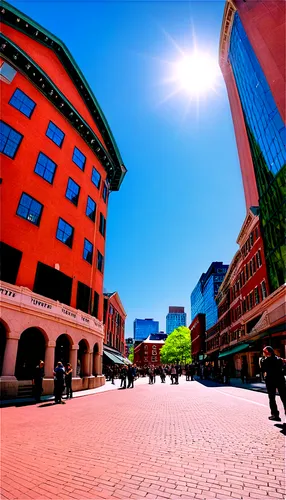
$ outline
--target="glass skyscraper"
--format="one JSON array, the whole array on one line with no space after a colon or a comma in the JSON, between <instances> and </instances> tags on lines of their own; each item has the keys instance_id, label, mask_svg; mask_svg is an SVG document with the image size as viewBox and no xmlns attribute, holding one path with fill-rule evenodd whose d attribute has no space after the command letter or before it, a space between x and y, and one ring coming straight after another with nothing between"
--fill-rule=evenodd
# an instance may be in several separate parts
<instances>
[{"instance_id":1,"label":"glass skyscraper","mask_svg":"<svg viewBox=\"0 0 286 500\"><path fill-rule=\"evenodd\" d=\"M206 330L212 327L217 321L218 317L217 306L215 300L219 288L224 278L228 268L228 265L226 265L221 262L213 262L210 266L206 273L202 274L199 281L195 287L191 295L191 314L192 322L198 314L205 314Z\"/></svg>"},{"instance_id":2,"label":"glass skyscraper","mask_svg":"<svg viewBox=\"0 0 286 500\"><path fill-rule=\"evenodd\" d=\"M258 204L270 292L274 291L286 282L286 247L285 243L286 225L286 128L281 113L285 112L284 102L285 96L285 40L283 40L283 24L285 27L285 14L282 5L275 5L275 17L265 9L267 2L257 2L251 10L236 0L227 3L225 13L221 46L221 65L228 89L232 111L248 208L250 208L248 190L257 190ZM257 20L259 20L258 27L253 30ZM272 28L275 22L278 29ZM279 20L279 8L282 14ZM248 157L252 159L248 165Z\"/></svg>"},{"instance_id":3,"label":"glass skyscraper","mask_svg":"<svg viewBox=\"0 0 286 500\"><path fill-rule=\"evenodd\" d=\"M159 322L152 319L135 319L134 322L134 342L143 341L151 334L158 334L159 332Z\"/></svg>"},{"instance_id":4,"label":"glass skyscraper","mask_svg":"<svg viewBox=\"0 0 286 500\"><path fill-rule=\"evenodd\" d=\"M184 311L184 307L178 307L173 306L169 307L169 312L166 317L166 333L168 334L172 333L175 329L181 326L186 326L186 314Z\"/></svg>"}]
</instances>

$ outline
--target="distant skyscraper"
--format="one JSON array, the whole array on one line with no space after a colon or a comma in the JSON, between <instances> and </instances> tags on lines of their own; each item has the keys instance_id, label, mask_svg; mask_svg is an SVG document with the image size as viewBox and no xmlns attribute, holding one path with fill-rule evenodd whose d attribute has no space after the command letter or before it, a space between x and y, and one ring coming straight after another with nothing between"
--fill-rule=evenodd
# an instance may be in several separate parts
<instances>
[{"instance_id":1,"label":"distant skyscraper","mask_svg":"<svg viewBox=\"0 0 286 500\"><path fill-rule=\"evenodd\" d=\"M134 322L134 341L142 341L146 339L151 334L158 334L159 332L159 322L152 319L151 319L145 318L147 319L135 319Z\"/></svg>"},{"instance_id":2,"label":"distant skyscraper","mask_svg":"<svg viewBox=\"0 0 286 500\"><path fill-rule=\"evenodd\" d=\"M191 295L191 319L193 321L197 314L205 314L206 318L206 331L216 323L218 317L217 310L217 306L215 301L215 297L228 269L228 265L226 265L221 262L213 262L210 266L206 273L203 273L200 278Z\"/></svg>"},{"instance_id":3,"label":"distant skyscraper","mask_svg":"<svg viewBox=\"0 0 286 500\"><path fill-rule=\"evenodd\" d=\"M186 314L184 311L184 307L169 306L169 312L166 317L166 333L169 334L173 332L177 327L182 326L186 326Z\"/></svg>"}]
</instances>

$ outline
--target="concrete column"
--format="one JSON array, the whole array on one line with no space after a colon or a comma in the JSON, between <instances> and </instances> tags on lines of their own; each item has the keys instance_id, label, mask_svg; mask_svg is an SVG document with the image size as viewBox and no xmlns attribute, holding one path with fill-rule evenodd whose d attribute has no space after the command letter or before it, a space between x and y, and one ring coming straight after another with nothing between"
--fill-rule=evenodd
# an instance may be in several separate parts
<instances>
[{"instance_id":1,"label":"concrete column","mask_svg":"<svg viewBox=\"0 0 286 500\"><path fill-rule=\"evenodd\" d=\"M49 342L47 346L46 345L45 358L45 363L44 370L46 379L47 378L53 378L53 373L55 365L55 347L56 343L54 342Z\"/></svg>"},{"instance_id":2,"label":"concrete column","mask_svg":"<svg viewBox=\"0 0 286 500\"><path fill-rule=\"evenodd\" d=\"M102 356L98 353L94 355L94 371L95 371L97 375L102 375Z\"/></svg>"},{"instance_id":3,"label":"concrete column","mask_svg":"<svg viewBox=\"0 0 286 500\"><path fill-rule=\"evenodd\" d=\"M74 379L77 375L76 376L77 368L77 356L78 350L79 348L77 344L76 346L72 346L71 350L70 351L70 363L72 367L73 371L73 373L72 374Z\"/></svg>"},{"instance_id":4,"label":"concrete column","mask_svg":"<svg viewBox=\"0 0 286 500\"><path fill-rule=\"evenodd\" d=\"M2 373L2 377L15 378L15 371L17 355L19 338L14 338L8 337L6 342L6 346L4 356Z\"/></svg>"},{"instance_id":5,"label":"concrete column","mask_svg":"<svg viewBox=\"0 0 286 500\"><path fill-rule=\"evenodd\" d=\"M90 351L88 354L88 371L87 375L90 376L94 375L93 374L93 351Z\"/></svg>"}]
</instances>

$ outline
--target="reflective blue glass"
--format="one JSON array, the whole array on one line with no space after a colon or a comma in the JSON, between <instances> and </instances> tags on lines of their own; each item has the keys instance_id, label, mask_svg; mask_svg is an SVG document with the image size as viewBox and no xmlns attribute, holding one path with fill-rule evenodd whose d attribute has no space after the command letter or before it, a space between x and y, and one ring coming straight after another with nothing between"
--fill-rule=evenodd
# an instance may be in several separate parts
<instances>
[{"instance_id":1,"label":"reflective blue glass","mask_svg":"<svg viewBox=\"0 0 286 500\"><path fill-rule=\"evenodd\" d=\"M13 159L15 156L18 148L22 140L23 136L8 125L1 120L0 123L0 152Z\"/></svg>"},{"instance_id":2,"label":"reflective blue glass","mask_svg":"<svg viewBox=\"0 0 286 500\"><path fill-rule=\"evenodd\" d=\"M282 168L286 161L286 150L283 141L285 134L285 127L276 105L268 83L257 58L248 39L238 14L236 12L231 35L229 54L229 59L231 63L239 94L246 121L256 140L269 170L275 174Z\"/></svg>"},{"instance_id":3,"label":"reflective blue glass","mask_svg":"<svg viewBox=\"0 0 286 500\"><path fill-rule=\"evenodd\" d=\"M71 178L69 178L66 192L66 196L73 204L77 206L78 202L80 189L79 185L74 182Z\"/></svg>"},{"instance_id":4,"label":"reflective blue glass","mask_svg":"<svg viewBox=\"0 0 286 500\"><path fill-rule=\"evenodd\" d=\"M71 248L72 247L73 239L74 228L69 224L65 221L63 219L59 218L58 226L56 236L56 238L62 242L66 245Z\"/></svg>"},{"instance_id":5,"label":"reflective blue glass","mask_svg":"<svg viewBox=\"0 0 286 500\"><path fill-rule=\"evenodd\" d=\"M91 242L86 239L84 241L84 248L83 257L88 263L92 264L93 252L93 246Z\"/></svg>"},{"instance_id":6,"label":"reflective blue glass","mask_svg":"<svg viewBox=\"0 0 286 500\"><path fill-rule=\"evenodd\" d=\"M57 127L54 123L50 121L46 132L46 136L50 138L57 146L61 147L65 135L61 130L61 129Z\"/></svg>"},{"instance_id":7,"label":"reflective blue glass","mask_svg":"<svg viewBox=\"0 0 286 500\"><path fill-rule=\"evenodd\" d=\"M97 260L97 269L101 272L103 272L103 267L104 259L102 254L98 251Z\"/></svg>"},{"instance_id":8,"label":"reflective blue glass","mask_svg":"<svg viewBox=\"0 0 286 500\"><path fill-rule=\"evenodd\" d=\"M158 334L159 332L159 322L152 319L135 319L133 329L134 327L134 341L144 341L149 335L154 334Z\"/></svg>"},{"instance_id":9,"label":"reflective blue glass","mask_svg":"<svg viewBox=\"0 0 286 500\"><path fill-rule=\"evenodd\" d=\"M49 158L44 154L40 153L37 160L36 166L34 171L48 182L51 184L53 183L54 176L56 168L56 164Z\"/></svg>"},{"instance_id":10,"label":"reflective blue glass","mask_svg":"<svg viewBox=\"0 0 286 500\"><path fill-rule=\"evenodd\" d=\"M96 167L93 167L92 174L92 181L95 186L99 189L100 185L101 177L99 173L95 168Z\"/></svg>"},{"instance_id":11,"label":"reflective blue glass","mask_svg":"<svg viewBox=\"0 0 286 500\"><path fill-rule=\"evenodd\" d=\"M25 193L23 193L20 200L17 210L17 215L27 220L35 225L39 226L42 212L44 206L39 202Z\"/></svg>"},{"instance_id":12,"label":"reflective blue glass","mask_svg":"<svg viewBox=\"0 0 286 500\"><path fill-rule=\"evenodd\" d=\"M93 222L95 221L96 209L96 204L93 199L88 196L86 210L86 214Z\"/></svg>"},{"instance_id":13,"label":"reflective blue glass","mask_svg":"<svg viewBox=\"0 0 286 500\"><path fill-rule=\"evenodd\" d=\"M168 334L172 333L175 329L181 326L186 326L186 313L168 313L166 317L166 333Z\"/></svg>"},{"instance_id":14,"label":"reflective blue glass","mask_svg":"<svg viewBox=\"0 0 286 500\"><path fill-rule=\"evenodd\" d=\"M22 113L26 116L30 118L36 105L35 102L31 99L23 92L19 89L16 89L9 102L10 106L11 105Z\"/></svg>"},{"instance_id":15,"label":"reflective blue glass","mask_svg":"<svg viewBox=\"0 0 286 500\"><path fill-rule=\"evenodd\" d=\"M102 235L105 236L106 221L102 213L100 213L100 217L99 230Z\"/></svg>"},{"instance_id":16,"label":"reflective blue glass","mask_svg":"<svg viewBox=\"0 0 286 500\"><path fill-rule=\"evenodd\" d=\"M286 246L285 242L286 226L286 188L285 184L286 174L286 153L285 142L286 130L267 81L259 62L248 39L238 14L236 12L234 20L230 41L229 58L233 71L244 115L245 122L253 163L259 197L259 210L270 291L273 292L286 281Z\"/></svg>"},{"instance_id":17,"label":"reflective blue glass","mask_svg":"<svg viewBox=\"0 0 286 500\"><path fill-rule=\"evenodd\" d=\"M102 192L102 196L105 203L107 199L108 189L106 183L104 183Z\"/></svg>"},{"instance_id":18,"label":"reflective blue glass","mask_svg":"<svg viewBox=\"0 0 286 500\"><path fill-rule=\"evenodd\" d=\"M86 159L86 158L76 146L74 149L72 160L81 170L84 170Z\"/></svg>"}]
</instances>

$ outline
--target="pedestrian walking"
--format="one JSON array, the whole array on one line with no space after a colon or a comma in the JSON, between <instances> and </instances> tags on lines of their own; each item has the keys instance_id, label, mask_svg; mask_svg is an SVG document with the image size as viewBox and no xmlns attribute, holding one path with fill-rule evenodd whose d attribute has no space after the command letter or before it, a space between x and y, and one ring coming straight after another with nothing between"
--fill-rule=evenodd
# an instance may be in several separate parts
<instances>
[{"instance_id":1,"label":"pedestrian walking","mask_svg":"<svg viewBox=\"0 0 286 500\"><path fill-rule=\"evenodd\" d=\"M115 371L113 367L110 367L110 376L111 384L115 385L114 379L115 373Z\"/></svg>"},{"instance_id":2,"label":"pedestrian walking","mask_svg":"<svg viewBox=\"0 0 286 500\"><path fill-rule=\"evenodd\" d=\"M269 403L271 412L271 417L270 415L268 420L281 421L276 401L276 389L277 389L283 405L285 414L286 416L286 387L284 375L284 364L285 360L275 355L274 349L270 346L266 346L263 350L264 358L261 362L261 369L265 376L265 381L269 399Z\"/></svg>"},{"instance_id":3,"label":"pedestrian walking","mask_svg":"<svg viewBox=\"0 0 286 500\"><path fill-rule=\"evenodd\" d=\"M189 366L189 372L191 377L191 381L194 381L195 369L195 367L193 363Z\"/></svg>"},{"instance_id":4,"label":"pedestrian walking","mask_svg":"<svg viewBox=\"0 0 286 500\"><path fill-rule=\"evenodd\" d=\"M121 383L120 388L126 389L126 383L127 371L125 366L123 366L121 370L120 376L121 380Z\"/></svg>"},{"instance_id":5,"label":"pedestrian walking","mask_svg":"<svg viewBox=\"0 0 286 500\"><path fill-rule=\"evenodd\" d=\"M64 390L65 370L63 364L59 361L57 364L57 366L54 371L54 386L55 404L61 404L59 403L65 404L65 403L62 399L62 395Z\"/></svg>"},{"instance_id":6,"label":"pedestrian walking","mask_svg":"<svg viewBox=\"0 0 286 500\"><path fill-rule=\"evenodd\" d=\"M129 365L128 367L127 374L128 384L127 388L134 388L134 383L135 371L133 365Z\"/></svg>"},{"instance_id":7,"label":"pedestrian walking","mask_svg":"<svg viewBox=\"0 0 286 500\"><path fill-rule=\"evenodd\" d=\"M153 384L153 378L154 374L153 367L150 366L148 370L149 380L149 384Z\"/></svg>"},{"instance_id":8,"label":"pedestrian walking","mask_svg":"<svg viewBox=\"0 0 286 500\"><path fill-rule=\"evenodd\" d=\"M173 364L171 367L171 384L172 386L175 382L176 384L176 368Z\"/></svg>"},{"instance_id":9,"label":"pedestrian walking","mask_svg":"<svg viewBox=\"0 0 286 500\"><path fill-rule=\"evenodd\" d=\"M41 360L35 370L35 372L33 382L34 395L36 402L40 402L42 393L43 392L42 383L44 376L45 376L44 371L44 361Z\"/></svg>"},{"instance_id":10,"label":"pedestrian walking","mask_svg":"<svg viewBox=\"0 0 286 500\"><path fill-rule=\"evenodd\" d=\"M66 389L67 399L73 397L72 392L72 374L73 370L71 364L69 363L67 363L65 375L65 381Z\"/></svg>"}]
</instances>

